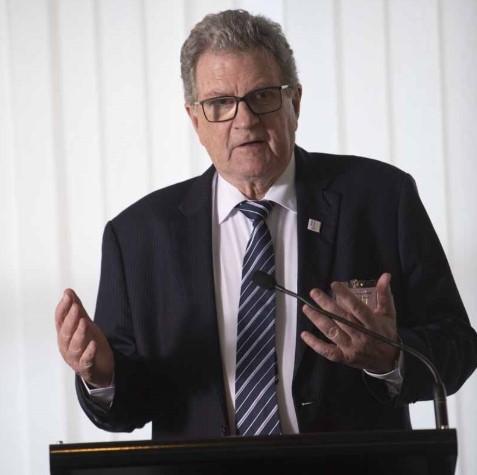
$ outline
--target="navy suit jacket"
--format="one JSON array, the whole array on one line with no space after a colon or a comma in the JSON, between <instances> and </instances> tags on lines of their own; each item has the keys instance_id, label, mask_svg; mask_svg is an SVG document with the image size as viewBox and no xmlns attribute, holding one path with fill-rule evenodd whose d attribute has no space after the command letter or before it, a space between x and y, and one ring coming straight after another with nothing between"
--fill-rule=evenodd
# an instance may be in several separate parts
<instances>
[{"instance_id":1,"label":"navy suit jacket","mask_svg":"<svg viewBox=\"0 0 477 475\"><path fill-rule=\"evenodd\" d=\"M98 426L109 431L131 431L152 421L152 439L165 440L219 437L229 433L215 303L211 230L211 185L215 170L212 166L203 175L149 194L125 210L106 225L103 238L101 274L95 320L107 335L114 350L116 394L111 408L105 410L90 401L77 380L77 391L80 402L88 417ZM433 361L445 382L448 394L456 392L475 369L477 360L477 337L470 325L443 250L419 197L413 178L393 166L368 158L309 153L296 145L296 187L298 211L298 293L306 296L314 286L329 291L331 281L353 279L375 279L385 272L391 273L400 336L403 342L421 352ZM399 397L390 398L382 382L366 376L362 371L328 361L308 348L299 337L301 330L316 332L297 304L297 338L293 384L293 396L301 433L312 432L411 428L407 403L432 398L433 379L427 368L412 355L404 356L405 375ZM310 217L322 223L319 234L306 229Z\"/></svg>"}]
</instances>

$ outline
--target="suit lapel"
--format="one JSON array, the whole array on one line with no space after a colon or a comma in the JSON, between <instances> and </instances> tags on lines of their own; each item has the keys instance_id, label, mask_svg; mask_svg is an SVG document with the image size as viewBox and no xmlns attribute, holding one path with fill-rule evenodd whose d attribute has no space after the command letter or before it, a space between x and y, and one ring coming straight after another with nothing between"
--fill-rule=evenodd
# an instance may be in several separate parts
<instances>
[{"instance_id":1,"label":"suit lapel","mask_svg":"<svg viewBox=\"0 0 477 475\"><path fill-rule=\"evenodd\" d=\"M297 146L295 150L296 164L296 185L298 216L298 281L297 286L299 294L308 297L311 289L317 287L328 291L330 274L335 251L335 242L341 199L340 194L326 190L333 177L333 175L316 154L312 156ZM297 323L297 339L295 361L295 374L302 360L304 352L307 347L300 338L300 333L305 330L317 334L316 329L302 311L302 304L300 302L297 309L298 314ZM308 229L318 222L320 225L319 231Z\"/></svg>"},{"instance_id":2,"label":"suit lapel","mask_svg":"<svg viewBox=\"0 0 477 475\"><path fill-rule=\"evenodd\" d=\"M184 289L184 294L194 315L188 331L194 331L197 337L201 339L197 358L202 359L201 367L206 368L213 386L222 417L227 421L227 412L224 388L223 371L217 322L213 268L212 237L212 182L216 168L210 167L204 174L193 180L192 185L178 206L179 218L171 221L171 234L176 247L175 251L180 264L180 275Z\"/></svg>"}]
</instances>

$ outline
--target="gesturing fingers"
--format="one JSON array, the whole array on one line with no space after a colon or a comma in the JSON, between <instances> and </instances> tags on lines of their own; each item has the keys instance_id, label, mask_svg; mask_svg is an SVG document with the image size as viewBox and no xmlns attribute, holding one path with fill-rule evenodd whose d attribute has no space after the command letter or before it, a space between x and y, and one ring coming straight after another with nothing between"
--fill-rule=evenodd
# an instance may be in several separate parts
<instances>
[{"instance_id":1,"label":"gesturing fingers","mask_svg":"<svg viewBox=\"0 0 477 475\"><path fill-rule=\"evenodd\" d=\"M59 323L59 327L57 329L58 343L61 353L68 351L72 340L78 328L79 323L82 317L80 310L77 304L72 304L66 314Z\"/></svg>"},{"instance_id":2,"label":"gesturing fingers","mask_svg":"<svg viewBox=\"0 0 477 475\"><path fill-rule=\"evenodd\" d=\"M381 373L387 372L393 367L397 352L394 347L383 342L378 338L373 337L372 332L394 341L397 339L396 316L392 293L390 287L390 274L383 274L379 279L377 285L377 309L373 311L342 284L336 282L331 285L336 298L335 300L319 289L313 289L310 294L316 304L324 310L337 316L339 320L330 318L315 310L311 306L305 305L303 311L314 325L318 329L328 338L328 342L319 339L311 333L305 332L301 335L304 342L319 354L332 361L345 363L350 366ZM368 331L360 331L361 327Z\"/></svg>"},{"instance_id":3,"label":"gesturing fingers","mask_svg":"<svg viewBox=\"0 0 477 475\"><path fill-rule=\"evenodd\" d=\"M362 333L340 321L333 319L314 309L308 305L304 305L303 311L313 324L329 341L325 341L309 332L302 332L301 337L305 343L315 351L327 359L334 362L343 363L356 367L362 363L362 349L365 344ZM335 303L331 302L329 297L324 294L321 290L315 289L310 294L318 305L324 310L337 316L341 319L349 322L353 325L360 325L352 315L346 312Z\"/></svg>"},{"instance_id":4,"label":"gesturing fingers","mask_svg":"<svg viewBox=\"0 0 477 475\"><path fill-rule=\"evenodd\" d=\"M332 343L327 343L321 339L316 337L311 333L305 331L301 333L301 337L305 343L315 351L327 359L334 362L344 362L344 356L343 352L340 347Z\"/></svg>"},{"instance_id":5,"label":"gesturing fingers","mask_svg":"<svg viewBox=\"0 0 477 475\"><path fill-rule=\"evenodd\" d=\"M64 293L62 298L58 304L55 313L55 323L57 332L58 346L63 359L77 372L81 374L81 361L91 354L91 349L84 354L90 344L93 337L91 329L91 322L79 299L71 289L67 289Z\"/></svg>"},{"instance_id":6,"label":"gesturing fingers","mask_svg":"<svg viewBox=\"0 0 477 475\"><path fill-rule=\"evenodd\" d=\"M79 358L83 353L88 345L89 341L87 333L87 323L85 319L80 317L77 324L76 328L69 341L68 352L75 357L77 356Z\"/></svg>"},{"instance_id":7,"label":"gesturing fingers","mask_svg":"<svg viewBox=\"0 0 477 475\"><path fill-rule=\"evenodd\" d=\"M336 308L345 315L352 315L351 319L364 325L367 323L371 314L369 307L352 293L346 286L339 282L334 282L330 285L335 296Z\"/></svg>"},{"instance_id":8,"label":"gesturing fingers","mask_svg":"<svg viewBox=\"0 0 477 475\"><path fill-rule=\"evenodd\" d=\"M114 374L114 356L106 336L96 324L91 320L75 292L71 289L66 289L55 311L55 322L57 333L58 347L63 358L70 367L89 384L95 387L106 387L110 385Z\"/></svg>"},{"instance_id":9,"label":"gesturing fingers","mask_svg":"<svg viewBox=\"0 0 477 475\"><path fill-rule=\"evenodd\" d=\"M71 307L73 300L69 291L65 290L62 298L59 302L56 308L55 313L55 324L57 333L59 333L64 320L68 313Z\"/></svg>"},{"instance_id":10,"label":"gesturing fingers","mask_svg":"<svg viewBox=\"0 0 477 475\"><path fill-rule=\"evenodd\" d=\"M308 305L303 305L303 311L317 329L318 328L322 334L335 344L339 346L347 346L350 342L350 338L348 332L339 324L330 318L317 311ZM313 290L312 295L317 294ZM347 315L342 318L349 318Z\"/></svg>"}]
</instances>

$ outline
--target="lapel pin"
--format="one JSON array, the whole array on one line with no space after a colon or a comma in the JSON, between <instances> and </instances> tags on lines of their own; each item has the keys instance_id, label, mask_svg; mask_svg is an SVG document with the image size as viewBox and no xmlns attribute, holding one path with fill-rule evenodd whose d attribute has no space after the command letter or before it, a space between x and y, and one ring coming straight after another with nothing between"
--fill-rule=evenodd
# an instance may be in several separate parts
<instances>
[{"instance_id":1,"label":"lapel pin","mask_svg":"<svg viewBox=\"0 0 477 475\"><path fill-rule=\"evenodd\" d=\"M321 221L315 220L313 219L309 219L307 229L317 233L319 233L321 228Z\"/></svg>"}]
</instances>

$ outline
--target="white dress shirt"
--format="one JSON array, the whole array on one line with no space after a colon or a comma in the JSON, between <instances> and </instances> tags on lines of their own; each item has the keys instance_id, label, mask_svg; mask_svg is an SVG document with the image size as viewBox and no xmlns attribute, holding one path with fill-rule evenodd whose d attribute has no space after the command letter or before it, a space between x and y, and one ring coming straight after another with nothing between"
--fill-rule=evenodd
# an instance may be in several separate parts
<instances>
[{"instance_id":1,"label":"white dress shirt","mask_svg":"<svg viewBox=\"0 0 477 475\"><path fill-rule=\"evenodd\" d=\"M236 346L237 321L242 271L242 263L247 243L253 228L252 222L236 208L239 203L247 199L240 191L216 174L213 191L213 205L212 228L216 306L226 387L227 404L231 431L235 428L234 413ZM295 162L292 157L287 168L262 199L274 201L275 205L269 215L267 221L274 247L277 282L296 293L297 287L297 211L295 187ZM277 392L280 417L283 433L298 433L298 426L291 391L295 350L297 303L294 298L277 293L276 312L276 343L279 374Z\"/></svg>"}]
</instances>

